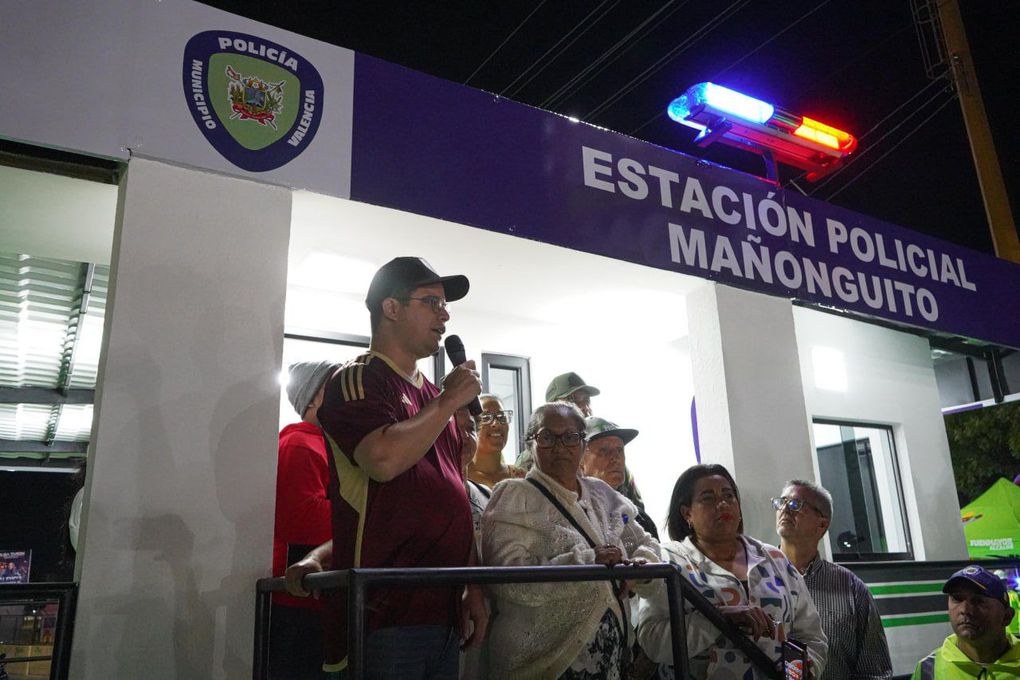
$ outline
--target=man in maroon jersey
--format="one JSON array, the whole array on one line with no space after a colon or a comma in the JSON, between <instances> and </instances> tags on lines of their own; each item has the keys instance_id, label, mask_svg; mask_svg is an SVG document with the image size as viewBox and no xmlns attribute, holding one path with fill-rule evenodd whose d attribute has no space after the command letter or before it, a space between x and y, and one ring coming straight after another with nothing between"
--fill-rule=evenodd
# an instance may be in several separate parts
<instances>
[{"instance_id":1,"label":"man in maroon jersey","mask_svg":"<svg viewBox=\"0 0 1020 680\"><path fill-rule=\"evenodd\" d=\"M481 392L481 383L472 361L456 368L444 379L441 391L417 370L416 361L436 353L450 316L445 305L465 296L470 285L464 275L441 277L422 258L399 257L384 265L373 277L365 303L371 314L372 336L369 352L342 367L328 382L318 416L326 437L332 478L333 526L332 568L339 569L354 567L455 567L475 564L472 518L460 466L461 440L452 416ZM457 679L460 640L474 623L470 644L483 637L488 617L478 587L370 589L366 609L368 629L365 648L366 678ZM327 661L326 670L343 670L347 664L346 621L341 615L335 637L340 647Z\"/></svg>"}]
</instances>

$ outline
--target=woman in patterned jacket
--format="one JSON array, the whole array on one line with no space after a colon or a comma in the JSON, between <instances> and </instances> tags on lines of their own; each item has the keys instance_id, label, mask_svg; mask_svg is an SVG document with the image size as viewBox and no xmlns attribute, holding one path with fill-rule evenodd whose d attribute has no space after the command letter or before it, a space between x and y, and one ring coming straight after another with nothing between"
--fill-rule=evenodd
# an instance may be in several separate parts
<instances>
[{"instance_id":1,"label":"woman in patterned jacket","mask_svg":"<svg viewBox=\"0 0 1020 680\"><path fill-rule=\"evenodd\" d=\"M689 467L676 482L669 509L668 530L672 541L663 544L663 557L680 567L693 585L731 621L754 639L759 648L778 663L781 657L783 641L790 637L807 647L813 678L819 678L824 667L827 645L820 619L802 577L779 549L744 535L739 493L731 474L721 465L703 465ZM747 658L702 615L685 602L688 651L692 677L719 680L749 680L762 677ZM669 667L672 663L668 606L663 587L651 597L641 601L635 620L640 644L652 660L665 664L660 676L672 677Z\"/></svg>"}]
</instances>

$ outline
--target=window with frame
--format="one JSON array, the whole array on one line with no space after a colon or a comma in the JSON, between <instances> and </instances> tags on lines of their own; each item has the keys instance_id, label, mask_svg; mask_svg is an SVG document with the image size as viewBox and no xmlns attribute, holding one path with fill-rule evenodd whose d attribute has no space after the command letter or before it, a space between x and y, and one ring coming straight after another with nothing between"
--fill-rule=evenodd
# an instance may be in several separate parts
<instances>
[{"instance_id":1,"label":"window with frame","mask_svg":"<svg viewBox=\"0 0 1020 680\"><path fill-rule=\"evenodd\" d=\"M914 559L903 498L892 428L888 426L824 420L814 420L813 433L822 486L829 490L833 498L833 515L828 534L834 561L901 560Z\"/></svg>"},{"instance_id":2,"label":"window with frame","mask_svg":"<svg viewBox=\"0 0 1020 680\"><path fill-rule=\"evenodd\" d=\"M505 410L513 410L513 415L507 445L504 450L504 459L512 463L523 449L526 424L531 412L530 362L528 358L510 355L483 353L481 357L481 368L483 391L494 395L499 398Z\"/></svg>"}]
</instances>

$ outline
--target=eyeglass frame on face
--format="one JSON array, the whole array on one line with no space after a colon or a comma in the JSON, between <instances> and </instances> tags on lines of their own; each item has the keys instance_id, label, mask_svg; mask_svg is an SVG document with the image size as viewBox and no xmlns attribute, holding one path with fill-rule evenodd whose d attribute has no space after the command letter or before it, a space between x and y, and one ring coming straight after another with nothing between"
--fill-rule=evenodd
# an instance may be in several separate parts
<instances>
[{"instance_id":1,"label":"eyeglass frame on face","mask_svg":"<svg viewBox=\"0 0 1020 680\"><path fill-rule=\"evenodd\" d=\"M807 500L784 496L772 498L770 502L774 510L781 511L788 506L793 513L799 513L803 507L808 507L815 511L820 517L827 518L827 516L815 505Z\"/></svg>"},{"instance_id":2,"label":"eyeglass frame on face","mask_svg":"<svg viewBox=\"0 0 1020 680\"><path fill-rule=\"evenodd\" d=\"M448 304L444 299L436 295L426 295L428 296L416 297L410 297L395 298L402 302L407 302L412 300L419 301L430 306L435 315L448 310Z\"/></svg>"},{"instance_id":3,"label":"eyeglass frame on face","mask_svg":"<svg viewBox=\"0 0 1020 680\"><path fill-rule=\"evenodd\" d=\"M476 418L480 424L491 424L495 422L508 424L512 422L513 410L499 410L501 411L489 412L481 412Z\"/></svg>"},{"instance_id":4,"label":"eyeglass frame on face","mask_svg":"<svg viewBox=\"0 0 1020 680\"><path fill-rule=\"evenodd\" d=\"M543 429L527 437L526 441L530 442L534 441L537 448L544 449L553 449L558 443L566 448L575 448L583 444L586 439L585 433L576 431L568 432L558 435L554 434L547 430ZM577 437L578 441L572 444L566 441L565 437ZM540 438L552 439L548 444L541 444Z\"/></svg>"},{"instance_id":5,"label":"eyeglass frame on face","mask_svg":"<svg viewBox=\"0 0 1020 680\"><path fill-rule=\"evenodd\" d=\"M709 506L717 506L721 502L725 502L730 505L739 504L739 497L733 490L724 491L721 495L717 495L713 493L700 495L693 499L694 504Z\"/></svg>"}]
</instances>

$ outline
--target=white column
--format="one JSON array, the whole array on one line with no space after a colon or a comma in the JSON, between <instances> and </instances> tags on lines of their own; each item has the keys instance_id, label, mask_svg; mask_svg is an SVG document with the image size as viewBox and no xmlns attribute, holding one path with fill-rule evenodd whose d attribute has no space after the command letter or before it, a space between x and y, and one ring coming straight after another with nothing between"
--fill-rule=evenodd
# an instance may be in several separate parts
<instances>
[{"instance_id":1,"label":"white column","mask_svg":"<svg viewBox=\"0 0 1020 680\"><path fill-rule=\"evenodd\" d=\"M785 480L797 477L815 479L815 475L791 305L790 301L709 283L688 295L690 349L702 463L722 463L734 476L741 494L745 533L768 543L777 544L774 516L768 500L780 492Z\"/></svg>"},{"instance_id":2,"label":"white column","mask_svg":"<svg viewBox=\"0 0 1020 680\"><path fill-rule=\"evenodd\" d=\"M270 572L274 509L279 387L291 198L288 190L135 158L121 184L113 254L112 287L107 316L89 472L89 489L79 556L80 597L75 626L70 676L76 678L251 678L255 579Z\"/></svg>"}]
</instances>

